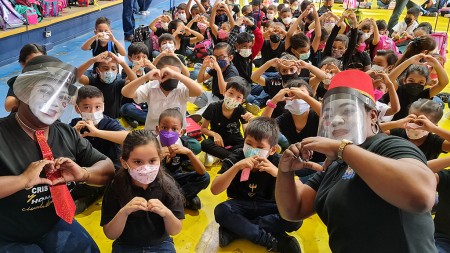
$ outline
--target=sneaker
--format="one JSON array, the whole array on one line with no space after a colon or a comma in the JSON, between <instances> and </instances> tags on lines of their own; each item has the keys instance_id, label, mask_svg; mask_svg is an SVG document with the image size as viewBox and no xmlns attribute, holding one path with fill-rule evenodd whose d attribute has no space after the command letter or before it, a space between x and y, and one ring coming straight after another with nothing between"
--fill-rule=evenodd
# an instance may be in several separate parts
<instances>
[{"instance_id":1,"label":"sneaker","mask_svg":"<svg viewBox=\"0 0 450 253\"><path fill-rule=\"evenodd\" d=\"M139 13L137 14L145 16L151 14L147 11L139 11Z\"/></svg>"},{"instance_id":2,"label":"sneaker","mask_svg":"<svg viewBox=\"0 0 450 253\"><path fill-rule=\"evenodd\" d=\"M422 16L435 17L439 14L436 12L429 12L425 14Z\"/></svg>"},{"instance_id":3,"label":"sneaker","mask_svg":"<svg viewBox=\"0 0 450 253\"><path fill-rule=\"evenodd\" d=\"M300 253L301 251L300 245L295 237L287 235L288 234L280 234L282 235L275 236L271 236L269 245L266 250L273 252L288 253Z\"/></svg>"},{"instance_id":4,"label":"sneaker","mask_svg":"<svg viewBox=\"0 0 450 253\"><path fill-rule=\"evenodd\" d=\"M139 124L136 120L131 120L133 121L129 120L126 120L126 121L132 128L136 128L140 125Z\"/></svg>"},{"instance_id":5,"label":"sneaker","mask_svg":"<svg viewBox=\"0 0 450 253\"><path fill-rule=\"evenodd\" d=\"M195 196L194 198L190 200L186 200L185 207L185 208L190 209L195 211L201 209L201 202L198 196Z\"/></svg>"},{"instance_id":6,"label":"sneaker","mask_svg":"<svg viewBox=\"0 0 450 253\"><path fill-rule=\"evenodd\" d=\"M253 115L257 115L259 114L261 110L259 106L255 104L247 103L246 110L253 114Z\"/></svg>"},{"instance_id":7,"label":"sneaker","mask_svg":"<svg viewBox=\"0 0 450 253\"><path fill-rule=\"evenodd\" d=\"M129 36L125 36L124 40L127 41L128 41L132 42L134 38L134 36L132 35L127 35Z\"/></svg>"},{"instance_id":8,"label":"sneaker","mask_svg":"<svg viewBox=\"0 0 450 253\"><path fill-rule=\"evenodd\" d=\"M209 167L213 166L219 159L218 158L213 156L209 154L206 154L205 157L204 166Z\"/></svg>"},{"instance_id":9,"label":"sneaker","mask_svg":"<svg viewBox=\"0 0 450 253\"><path fill-rule=\"evenodd\" d=\"M230 243L238 238L238 236L224 227L220 226L219 229L219 246L221 247L225 247L229 245Z\"/></svg>"}]
</instances>

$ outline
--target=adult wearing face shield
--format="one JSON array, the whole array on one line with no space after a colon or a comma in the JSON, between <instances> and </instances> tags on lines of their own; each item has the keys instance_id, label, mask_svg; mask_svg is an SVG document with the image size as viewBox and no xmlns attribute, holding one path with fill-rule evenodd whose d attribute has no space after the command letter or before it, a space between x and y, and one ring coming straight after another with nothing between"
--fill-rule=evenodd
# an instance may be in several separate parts
<instances>
[{"instance_id":1,"label":"adult wearing face shield","mask_svg":"<svg viewBox=\"0 0 450 253\"><path fill-rule=\"evenodd\" d=\"M379 133L372 82L370 76L358 70L347 70L335 75L324 98L319 126L318 137L311 137L288 147L280 161L276 187L276 199L279 210L283 218L291 221L303 219L317 213L327 227L329 234L329 244L332 252L436 252L433 239L434 227L430 212L435 200L436 179L430 169L426 167L426 160L422 152L409 142L403 139ZM312 152L320 152L328 157L323 166L324 171L317 173L306 184L294 179L294 171L306 168L320 169L316 164L306 161Z\"/></svg>"},{"instance_id":2,"label":"adult wearing face shield","mask_svg":"<svg viewBox=\"0 0 450 253\"><path fill-rule=\"evenodd\" d=\"M76 69L51 56L37 56L29 61L15 81L13 88L19 101L18 112L0 120L0 199L0 252L99 252L98 247L86 231L73 218L75 206L69 192L79 181L102 186L114 174L112 161L97 151L85 140L80 137L72 127L57 121L68 105L75 92Z\"/></svg>"}]
</instances>

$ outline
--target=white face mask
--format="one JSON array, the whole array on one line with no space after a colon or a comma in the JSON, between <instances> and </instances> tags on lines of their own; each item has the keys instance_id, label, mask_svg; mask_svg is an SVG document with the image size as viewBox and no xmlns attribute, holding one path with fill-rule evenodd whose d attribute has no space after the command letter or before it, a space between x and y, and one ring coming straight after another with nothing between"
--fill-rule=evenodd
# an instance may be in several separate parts
<instances>
[{"instance_id":1,"label":"white face mask","mask_svg":"<svg viewBox=\"0 0 450 253\"><path fill-rule=\"evenodd\" d=\"M225 96L224 98L224 102L223 102L226 108L230 110L237 108L240 104L236 99L233 99L235 98Z\"/></svg>"},{"instance_id":2,"label":"white face mask","mask_svg":"<svg viewBox=\"0 0 450 253\"><path fill-rule=\"evenodd\" d=\"M364 33L362 36L364 41L368 39L369 37L370 39L371 34L369 33Z\"/></svg>"},{"instance_id":3,"label":"white face mask","mask_svg":"<svg viewBox=\"0 0 450 253\"><path fill-rule=\"evenodd\" d=\"M241 49L240 48L239 53L242 57L246 58L252 55L252 49Z\"/></svg>"},{"instance_id":4,"label":"white face mask","mask_svg":"<svg viewBox=\"0 0 450 253\"><path fill-rule=\"evenodd\" d=\"M247 144L244 144L243 150L245 158L256 156L263 158L264 158L268 157L269 153L269 150L262 149L258 148L254 148Z\"/></svg>"},{"instance_id":5,"label":"white face mask","mask_svg":"<svg viewBox=\"0 0 450 253\"><path fill-rule=\"evenodd\" d=\"M427 131L418 129L420 126L414 123L407 123L406 126L405 131L406 129L406 133L409 139L415 140L420 139L428 135L430 133Z\"/></svg>"},{"instance_id":6,"label":"white face mask","mask_svg":"<svg viewBox=\"0 0 450 253\"><path fill-rule=\"evenodd\" d=\"M374 72L379 72L384 71L384 67L374 64L371 66L371 70L376 71Z\"/></svg>"},{"instance_id":7,"label":"white face mask","mask_svg":"<svg viewBox=\"0 0 450 253\"><path fill-rule=\"evenodd\" d=\"M291 17L285 17L287 18L283 18L282 20L285 25L286 23L286 25L291 23L292 19Z\"/></svg>"},{"instance_id":8,"label":"white face mask","mask_svg":"<svg viewBox=\"0 0 450 253\"><path fill-rule=\"evenodd\" d=\"M324 23L324 27L326 31L330 33L334 27L336 23L332 22L328 22Z\"/></svg>"},{"instance_id":9,"label":"white face mask","mask_svg":"<svg viewBox=\"0 0 450 253\"><path fill-rule=\"evenodd\" d=\"M184 13L180 13L179 15L178 13L178 18L181 20L185 21L186 19L186 14Z\"/></svg>"},{"instance_id":10,"label":"white face mask","mask_svg":"<svg viewBox=\"0 0 450 253\"><path fill-rule=\"evenodd\" d=\"M303 114L310 109L310 105L308 103L301 99L296 99L294 100L290 100L286 101L285 109L289 110L290 113L294 115L301 115Z\"/></svg>"},{"instance_id":11,"label":"white face mask","mask_svg":"<svg viewBox=\"0 0 450 253\"><path fill-rule=\"evenodd\" d=\"M92 120L94 125L98 125L101 120L102 120L104 116L103 113L103 109L102 111L98 111L93 113L83 112L81 112L82 119L85 121Z\"/></svg>"},{"instance_id":12,"label":"white face mask","mask_svg":"<svg viewBox=\"0 0 450 253\"><path fill-rule=\"evenodd\" d=\"M151 183L155 180L157 176L159 171L160 165L151 165L149 164L140 166L134 169L131 169L127 163L129 173L132 178L140 183L145 184L147 185Z\"/></svg>"},{"instance_id":13,"label":"white face mask","mask_svg":"<svg viewBox=\"0 0 450 253\"><path fill-rule=\"evenodd\" d=\"M275 15L273 14L267 14L268 21L269 20L273 20Z\"/></svg>"},{"instance_id":14,"label":"white face mask","mask_svg":"<svg viewBox=\"0 0 450 253\"><path fill-rule=\"evenodd\" d=\"M103 72L100 72L100 77L103 82L107 84L109 84L113 83L117 76L117 73L113 71L107 71Z\"/></svg>"},{"instance_id":15,"label":"white face mask","mask_svg":"<svg viewBox=\"0 0 450 253\"><path fill-rule=\"evenodd\" d=\"M175 50L175 45L172 43L167 43L161 46L161 48L162 51L168 50L172 52L176 51Z\"/></svg>"},{"instance_id":16,"label":"white face mask","mask_svg":"<svg viewBox=\"0 0 450 253\"><path fill-rule=\"evenodd\" d=\"M168 25L170 24L166 22L162 22L161 25L161 26L164 30L168 30Z\"/></svg>"}]
</instances>

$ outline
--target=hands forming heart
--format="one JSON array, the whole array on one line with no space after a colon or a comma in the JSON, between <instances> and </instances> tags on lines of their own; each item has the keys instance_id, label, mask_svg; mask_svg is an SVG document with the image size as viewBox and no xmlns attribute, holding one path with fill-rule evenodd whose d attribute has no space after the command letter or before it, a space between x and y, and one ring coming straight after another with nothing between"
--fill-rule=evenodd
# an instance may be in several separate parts
<instances>
[{"instance_id":1,"label":"hands forming heart","mask_svg":"<svg viewBox=\"0 0 450 253\"><path fill-rule=\"evenodd\" d=\"M406 129L423 130L430 132L433 132L435 127L437 127L434 123L429 120L425 115L420 115L418 116L414 114L409 115L403 119L399 120L400 123L402 127Z\"/></svg>"},{"instance_id":2,"label":"hands forming heart","mask_svg":"<svg viewBox=\"0 0 450 253\"><path fill-rule=\"evenodd\" d=\"M144 211L153 212L159 215L164 218L170 211L159 199L151 199L147 201L147 200L141 197L135 197L123 207L121 211L123 211L127 216L134 212L139 211Z\"/></svg>"}]
</instances>

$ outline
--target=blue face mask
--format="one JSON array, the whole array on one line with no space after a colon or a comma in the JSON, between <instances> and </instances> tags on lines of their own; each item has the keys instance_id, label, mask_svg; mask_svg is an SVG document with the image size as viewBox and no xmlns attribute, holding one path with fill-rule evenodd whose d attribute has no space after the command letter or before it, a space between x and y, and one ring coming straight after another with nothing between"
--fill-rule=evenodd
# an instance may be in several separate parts
<instances>
[{"instance_id":1,"label":"blue face mask","mask_svg":"<svg viewBox=\"0 0 450 253\"><path fill-rule=\"evenodd\" d=\"M116 78L116 73L113 71L108 71L104 72L100 72L100 77L103 82L107 84L109 84L113 83Z\"/></svg>"},{"instance_id":2,"label":"blue face mask","mask_svg":"<svg viewBox=\"0 0 450 253\"><path fill-rule=\"evenodd\" d=\"M309 59L310 55L310 51L309 51L306 53L300 54L299 57L300 60L304 60L304 61Z\"/></svg>"},{"instance_id":3,"label":"blue face mask","mask_svg":"<svg viewBox=\"0 0 450 253\"><path fill-rule=\"evenodd\" d=\"M225 68L228 64L227 60L217 60L217 62L220 68Z\"/></svg>"},{"instance_id":4,"label":"blue face mask","mask_svg":"<svg viewBox=\"0 0 450 253\"><path fill-rule=\"evenodd\" d=\"M244 154L245 157L247 158L251 157L256 156L260 157L265 158L269 155L269 150L262 149L256 148L254 148L247 144L244 144L243 150Z\"/></svg>"}]
</instances>

